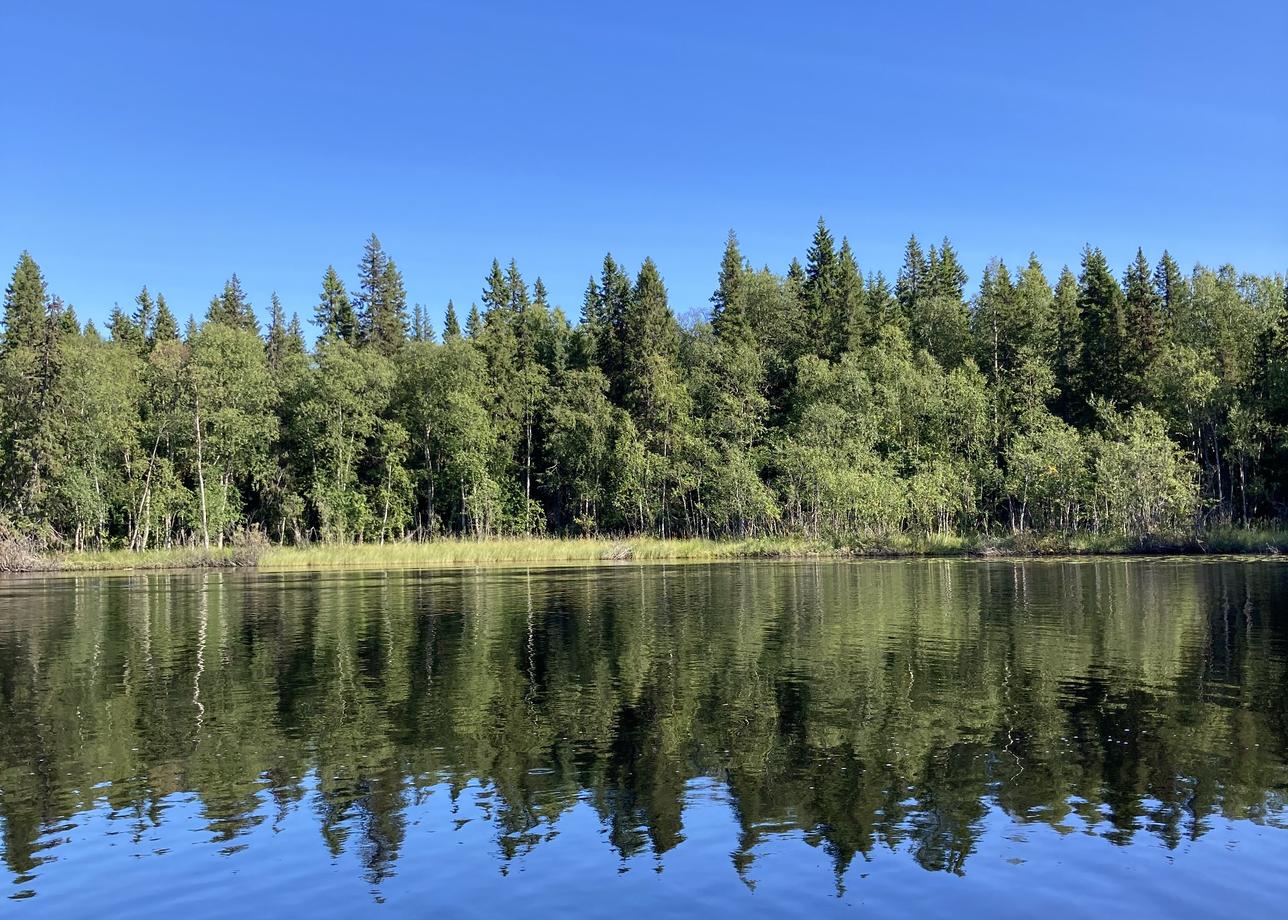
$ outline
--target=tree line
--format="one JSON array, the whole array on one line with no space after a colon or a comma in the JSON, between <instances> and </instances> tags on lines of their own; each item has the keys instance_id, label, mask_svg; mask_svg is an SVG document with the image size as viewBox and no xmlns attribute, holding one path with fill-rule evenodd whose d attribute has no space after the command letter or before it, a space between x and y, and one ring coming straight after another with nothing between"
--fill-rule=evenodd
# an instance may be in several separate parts
<instances>
[{"instance_id":1,"label":"tree line","mask_svg":"<svg viewBox=\"0 0 1288 920\"><path fill-rule=\"evenodd\" d=\"M264 330L236 274L211 301L203 319L180 325L166 298L143 287L130 310L114 308L103 332L52 294L36 262L24 251L5 292L0 359L0 519L51 547L219 545L248 528L284 542L419 539L448 535L631 533L747 537L791 534L838 541L877 541L897 533L1113 533L1130 537L1280 521L1288 507L1288 318L1284 277L1197 266L1186 274L1166 251L1153 263L1141 251L1119 277L1098 248L1086 247L1077 272L1066 266L1052 280L1035 255L1016 268L993 259L973 289L949 239L925 248L912 236L895 279L860 269L856 253L820 220L805 258L781 272L751 266L730 232L707 317L679 322L657 265L649 258L633 273L609 255L588 282L577 322L550 303L545 284L495 260L463 322L449 301L440 334L421 305L409 306L401 271L372 234L352 286L328 266L312 317L321 335L310 349L302 323L273 296Z\"/></svg>"}]
</instances>

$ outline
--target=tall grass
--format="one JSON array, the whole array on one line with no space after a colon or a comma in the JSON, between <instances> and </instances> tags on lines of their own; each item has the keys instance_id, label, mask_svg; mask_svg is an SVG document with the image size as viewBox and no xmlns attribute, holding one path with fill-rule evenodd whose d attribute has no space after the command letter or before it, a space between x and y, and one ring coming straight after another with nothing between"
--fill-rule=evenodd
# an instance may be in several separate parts
<instances>
[{"instance_id":1,"label":"tall grass","mask_svg":"<svg viewBox=\"0 0 1288 920\"><path fill-rule=\"evenodd\" d=\"M139 551L119 549L56 554L47 558L49 569L76 571L134 569L166 569L231 567L237 565L234 548L230 546L223 548L180 547Z\"/></svg>"},{"instance_id":2,"label":"tall grass","mask_svg":"<svg viewBox=\"0 0 1288 920\"><path fill-rule=\"evenodd\" d=\"M897 556L1081 556L1137 554L1241 554L1262 556L1288 554L1288 531L1223 527L1200 533L1133 538L1103 534L1023 534L1017 535L897 534L843 544L800 538L764 538L743 540L663 539L648 537L600 538L551 538L443 539L430 542L394 542L383 544L321 544L305 546L233 546L209 550L191 547L133 552L125 549L40 556L38 565L26 568L67 571L223 567L243 566L272 571L525 564L594 563L635 560L709 560L743 558L868 557Z\"/></svg>"},{"instance_id":3,"label":"tall grass","mask_svg":"<svg viewBox=\"0 0 1288 920\"><path fill-rule=\"evenodd\" d=\"M269 548L260 561L260 569L271 570L509 564L518 563L586 563L623 560L694 560L728 558L802 556L835 552L826 544L794 539L768 539L729 541L690 539L627 538L619 540L595 538L509 538L480 541L448 538L431 542L283 547Z\"/></svg>"}]
</instances>

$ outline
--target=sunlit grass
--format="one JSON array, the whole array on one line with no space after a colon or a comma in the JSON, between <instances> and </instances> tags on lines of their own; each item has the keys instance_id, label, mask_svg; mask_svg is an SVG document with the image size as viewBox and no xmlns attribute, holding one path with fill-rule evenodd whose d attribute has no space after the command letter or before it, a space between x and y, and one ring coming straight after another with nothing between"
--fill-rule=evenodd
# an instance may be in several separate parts
<instances>
[{"instance_id":1,"label":"sunlit grass","mask_svg":"<svg viewBox=\"0 0 1288 920\"><path fill-rule=\"evenodd\" d=\"M835 552L829 545L794 539L765 539L730 541L644 538L607 539L597 538L509 538L478 541L449 539L420 543L357 544L270 548L260 560L260 569L272 570L331 568L400 567L532 563L602 562L620 560L693 560L733 558L801 556Z\"/></svg>"},{"instance_id":2,"label":"sunlit grass","mask_svg":"<svg viewBox=\"0 0 1288 920\"><path fill-rule=\"evenodd\" d=\"M233 566L233 551L231 547L222 549L214 548L209 550L199 547L176 547L168 549L152 549L141 551L118 549L53 554L50 558L51 568L76 571L126 569L165 569Z\"/></svg>"},{"instance_id":3,"label":"sunlit grass","mask_svg":"<svg viewBox=\"0 0 1288 920\"><path fill-rule=\"evenodd\" d=\"M134 552L126 549L56 554L47 557L50 570L87 571L248 566L270 571L395 568L577 563L590 564L619 561L704 560L747 558L869 557L898 556L948 557L957 556L1082 556L1140 554L1239 554L1263 556L1288 553L1288 531L1224 527L1201 533L1134 538L1111 534L892 534L841 543L786 537L768 537L742 540L664 539L651 537L443 539L426 542L391 542L383 544L319 544L304 546L270 546L256 553L257 562L231 547L207 550L195 546Z\"/></svg>"}]
</instances>

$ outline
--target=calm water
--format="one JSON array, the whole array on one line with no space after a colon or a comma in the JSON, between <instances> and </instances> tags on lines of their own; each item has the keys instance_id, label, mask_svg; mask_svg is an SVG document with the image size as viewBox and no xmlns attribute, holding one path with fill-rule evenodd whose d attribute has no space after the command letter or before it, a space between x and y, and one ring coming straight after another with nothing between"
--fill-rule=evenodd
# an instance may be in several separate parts
<instances>
[{"instance_id":1,"label":"calm water","mask_svg":"<svg viewBox=\"0 0 1288 920\"><path fill-rule=\"evenodd\" d=\"M13 917L311 915L556 916L970 915L1278 916L1288 891L1288 563L1119 561L1089 563L924 561L791 563L285 575L195 574L0 580L0 853L7 878L0 915Z\"/></svg>"}]
</instances>

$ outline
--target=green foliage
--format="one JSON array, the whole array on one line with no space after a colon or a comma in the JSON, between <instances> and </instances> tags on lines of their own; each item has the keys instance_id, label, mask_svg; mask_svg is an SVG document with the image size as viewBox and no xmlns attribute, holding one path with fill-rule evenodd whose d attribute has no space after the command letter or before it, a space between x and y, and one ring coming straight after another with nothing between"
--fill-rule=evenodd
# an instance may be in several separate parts
<instances>
[{"instance_id":1,"label":"green foliage","mask_svg":"<svg viewBox=\"0 0 1288 920\"><path fill-rule=\"evenodd\" d=\"M1288 511L1288 309L1283 276L1240 275L1228 266L1182 275L1167 253L1152 270L1140 251L1119 282L1101 251L1087 247L1079 276L1063 268L1053 289L1035 255L1016 273L997 260L985 267L976 294L964 300L965 273L948 239L924 252L912 237L893 288L879 271L863 276L849 242L818 222L804 263L793 259L785 274L752 268L730 232L716 273L710 322L679 323L656 263L646 258L633 277L609 254L586 287L580 322L572 328L539 278L529 287L515 262L493 262L463 330L449 301L441 344L419 305L409 330L403 278L374 235L364 247L355 294L328 267L314 316L319 335L312 349L274 294L264 335L236 274L182 338L165 298L142 288L131 311L113 309L104 338L48 292L38 265L24 252L6 289L0 357L0 513L38 543L73 549L161 550L194 545L215 552L248 527L281 542L406 540L450 536L635 533L663 536L774 538L795 535L853 545L951 543L960 534L1055 534L1062 540L1191 538L1206 528L1282 520Z\"/></svg>"}]
</instances>

